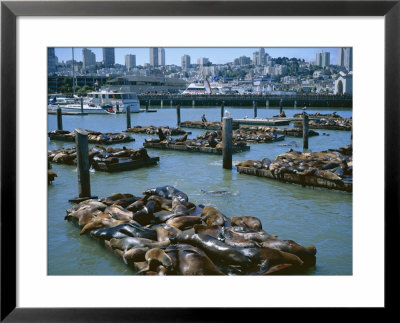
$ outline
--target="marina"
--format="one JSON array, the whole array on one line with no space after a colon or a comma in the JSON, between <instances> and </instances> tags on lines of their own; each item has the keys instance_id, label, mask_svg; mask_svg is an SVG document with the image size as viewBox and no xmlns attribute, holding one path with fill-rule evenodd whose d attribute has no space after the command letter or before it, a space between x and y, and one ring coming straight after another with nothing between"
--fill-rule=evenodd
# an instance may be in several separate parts
<instances>
[{"instance_id":1,"label":"marina","mask_svg":"<svg viewBox=\"0 0 400 323\"><path fill-rule=\"evenodd\" d=\"M306 269L302 274L311 275L344 275L352 273L351 251L352 231L352 220L351 194L327 189L313 189L276 181L269 181L261 177L241 175L235 167L231 170L223 169L221 155L196 153L190 154L174 150L158 150L159 163L155 166L136 169L132 172L107 173L93 169L90 176L92 191L96 196L109 196L117 192L131 192L136 195L150 187L169 184L186 193L194 204L213 205L224 214L244 214L258 217L268 232L278 234L281 240L292 239L305 246L315 245L318 251L316 265ZM76 195L76 172L71 166L53 163L53 171L57 173L57 177L49 186L49 275L79 275L108 274L129 275L137 272L112 253L108 253L103 246L86 235L80 236L74 225L69 225L63 219L66 209L72 208L68 199ZM69 116L63 120L65 129L81 128L113 133L119 131L126 123L123 113L115 116L103 115L82 116L78 115ZM267 146L249 143L250 150L236 153L233 161L234 165L244 160L261 160L266 157L272 159L292 148L301 147L301 138L295 138L272 143ZM331 136L317 136L308 138L311 151L320 151L349 144L351 135L343 131L325 130ZM157 114L132 114L132 124L175 127L176 123L175 109L159 109ZM205 113L210 120L219 120L220 108L181 108L182 119L192 120ZM136 134L136 141L123 144L129 149L141 149L148 134ZM226 106L234 119L249 114L252 108L234 108ZM65 147L71 147L72 143L50 140L48 144L48 150ZM266 118L279 113L279 109L258 109L259 116ZM48 130L57 128L57 116L49 115ZM203 129L192 129L194 136L205 134ZM289 118L300 109L285 110ZM346 117L352 116L350 110L339 110ZM61 261L67 254L68 262ZM122 144L112 146L121 148ZM212 193L219 191L224 192L220 194ZM261 191L264 198L260 200Z\"/></svg>"}]
</instances>

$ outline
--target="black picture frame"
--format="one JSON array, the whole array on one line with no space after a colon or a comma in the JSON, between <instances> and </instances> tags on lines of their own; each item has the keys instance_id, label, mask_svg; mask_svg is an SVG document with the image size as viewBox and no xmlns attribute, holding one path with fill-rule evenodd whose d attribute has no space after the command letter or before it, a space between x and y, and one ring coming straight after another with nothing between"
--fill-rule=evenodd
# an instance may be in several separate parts
<instances>
[{"instance_id":1,"label":"black picture frame","mask_svg":"<svg viewBox=\"0 0 400 323\"><path fill-rule=\"evenodd\" d=\"M399 232L399 151L400 65L400 1L262 1L106 1L102 2L12 1L1 2L1 198L1 321L10 322L83 322L87 321L106 322L144 321L151 322L228 321L237 321L243 309L221 308L213 309L173 308L100 308L16 308L16 245L17 241L16 228L16 77L16 20L18 16L385 16L385 184L385 309L390 310L395 306L390 295L390 288L398 286L398 278L390 273L391 254L398 255L397 243L389 243ZM252 309L252 315L267 315L263 309ZM382 176L381 172L375 170L378 176Z\"/></svg>"}]
</instances>

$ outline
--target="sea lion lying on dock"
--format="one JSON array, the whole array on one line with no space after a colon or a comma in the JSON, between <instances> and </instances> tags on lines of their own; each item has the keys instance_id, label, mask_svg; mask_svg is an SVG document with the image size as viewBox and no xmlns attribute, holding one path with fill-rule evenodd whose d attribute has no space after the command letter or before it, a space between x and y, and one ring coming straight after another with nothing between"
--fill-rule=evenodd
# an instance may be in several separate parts
<instances>
[{"instance_id":1,"label":"sea lion lying on dock","mask_svg":"<svg viewBox=\"0 0 400 323\"><path fill-rule=\"evenodd\" d=\"M170 185L149 189L143 192L143 194L148 195L157 195L166 198L171 199L176 198L181 202L188 202L188 196L184 193L181 191Z\"/></svg>"}]
</instances>

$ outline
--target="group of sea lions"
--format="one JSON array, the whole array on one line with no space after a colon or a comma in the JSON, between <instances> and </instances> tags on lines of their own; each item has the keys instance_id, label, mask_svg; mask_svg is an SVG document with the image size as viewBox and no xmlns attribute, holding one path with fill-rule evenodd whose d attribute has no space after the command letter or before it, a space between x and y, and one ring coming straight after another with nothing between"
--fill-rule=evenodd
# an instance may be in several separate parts
<instances>
[{"instance_id":1,"label":"group of sea lions","mask_svg":"<svg viewBox=\"0 0 400 323\"><path fill-rule=\"evenodd\" d=\"M221 122L216 122L197 120L193 120L195 121L185 121L181 122L180 126L183 127L203 128L213 130L219 130L223 127L222 126Z\"/></svg>"},{"instance_id":2,"label":"group of sea lions","mask_svg":"<svg viewBox=\"0 0 400 323\"><path fill-rule=\"evenodd\" d=\"M140 197L129 194L117 194L98 200L86 200L68 210L65 219L70 221L75 219L81 228L81 234L88 234L101 241L137 273L144 275L262 275L298 273L316 263L316 248L312 246L306 248L291 240L281 240L276 236L264 231L260 220L252 216L237 216L228 218L213 206L197 206L190 202L186 194L172 186L168 185L147 190Z\"/></svg>"},{"instance_id":3,"label":"group of sea lions","mask_svg":"<svg viewBox=\"0 0 400 323\"><path fill-rule=\"evenodd\" d=\"M241 131L264 134L265 133L274 133L278 134L283 135L298 137L302 137L303 135L303 130L300 128L281 128L266 126L250 126L242 125L240 128ZM313 130L309 129L308 136L310 137L319 135L319 133Z\"/></svg>"},{"instance_id":4,"label":"group of sea lions","mask_svg":"<svg viewBox=\"0 0 400 323\"><path fill-rule=\"evenodd\" d=\"M343 118L335 112L331 113L327 113L325 114L318 112L314 113L316 114L308 114L309 117L317 117L334 118ZM297 113L292 116L296 118L301 117L301 118L303 117L303 113Z\"/></svg>"},{"instance_id":5,"label":"group of sea lions","mask_svg":"<svg viewBox=\"0 0 400 323\"><path fill-rule=\"evenodd\" d=\"M310 119L309 122L309 128L320 129L342 130L345 130L350 131L352 128L352 118L322 118L318 119ZM298 121L294 122L295 127L302 127L303 123L302 121Z\"/></svg>"},{"instance_id":6,"label":"group of sea lions","mask_svg":"<svg viewBox=\"0 0 400 323\"><path fill-rule=\"evenodd\" d=\"M88 142L96 144L106 144L128 142L136 140L128 135L120 133L103 133L96 131L86 130L88 133ZM70 141L75 141L75 133L73 130L72 132L64 130L54 130L48 133L50 139L56 139Z\"/></svg>"},{"instance_id":7,"label":"group of sea lions","mask_svg":"<svg viewBox=\"0 0 400 323\"><path fill-rule=\"evenodd\" d=\"M158 129L161 128L162 132L167 136L185 135L183 134L187 133L183 130L179 128L169 128L169 126L165 126L157 127L150 125L152 126L136 126L132 128L127 129L126 132L138 133L142 133L151 135L158 134Z\"/></svg>"},{"instance_id":8,"label":"group of sea lions","mask_svg":"<svg viewBox=\"0 0 400 323\"><path fill-rule=\"evenodd\" d=\"M249 160L236 164L236 166L249 167L260 169L266 169L271 171L276 175L287 173L292 174L297 174L307 176L315 176L334 181L341 181L352 177L352 170L353 168L352 155L349 151L353 148L349 147L344 147L340 150L332 150L317 152L309 152L303 153L290 149L289 152L279 155L272 161L266 157L262 161L254 160Z\"/></svg>"},{"instance_id":9,"label":"group of sea lions","mask_svg":"<svg viewBox=\"0 0 400 323\"><path fill-rule=\"evenodd\" d=\"M183 136L179 138L175 139L165 135L160 127L158 133L159 139L145 139L145 143L159 143L167 145L171 144L178 145L182 145L188 147L209 147L219 149L223 149L222 137L222 133L220 130L214 131L207 131L206 133L198 135L198 136L190 140L187 133ZM232 138L232 147L241 147L246 146L246 142Z\"/></svg>"},{"instance_id":10,"label":"group of sea lions","mask_svg":"<svg viewBox=\"0 0 400 323\"><path fill-rule=\"evenodd\" d=\"M97 145L89 149L89 164L95 168L96 168L97 163L114 164L119 163L121 159L127 160L126 159L134 161L139 160L145 160L150 158L147 153L146 148L141 148L137 150L129 149L125 147L121 148L106 148ZM63 164L73 165L77 163L77 156L76 147L72 147L70 148L64 148L56 149L48 151L48 161L56 163Z\"/></svg>"},{"instance_id":11,"label":"group of sea lions","mask_svg":"<svg viewBox=\"0 0 400 323\"><path fill-rule=\"evenodd\" d=\"M233 130L232 135L233 138L238 141L252 142L267 143L274 142L278 140L282 140L284 139L284 135L280 135L275 131L271 129L271 131L260 131L256 128L258 127L249 128L251 127L248 127L244 128L240 128L236 130Z\"/></svg>"}]
</instances>

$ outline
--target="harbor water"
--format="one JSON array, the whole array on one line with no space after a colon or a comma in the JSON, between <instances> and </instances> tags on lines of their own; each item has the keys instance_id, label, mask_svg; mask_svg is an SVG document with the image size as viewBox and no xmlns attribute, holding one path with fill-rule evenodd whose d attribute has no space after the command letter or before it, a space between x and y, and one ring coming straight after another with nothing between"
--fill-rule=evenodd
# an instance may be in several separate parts
<instances>
[{"instance_id":1,"label":"harbor water","mask_svg":"<svg viewBox=\"0 0 400 323\"><path fill-rule=\"evenodd\" d=\"M263 229L269 233L278 235L280 239L291 239L304 246L315 245L317 249L317 265L307 271L305 275L352 275L352 194L341 192L305 187L237 173L236 168L227 171L222 168L222 155L148 149L149 156L160 156L160 163L156 166L117 173L110 173L91 171L91 192L100 198L116 193L130 193L138 196L146 189L159 186L172 185L187 194L194 204L214 205L227 216L257 216L262 222ZM67 200L78 196L77 172L75 166L53 164L52 170L58 175L53 183L48 186L48 275L130 275L134 273L119 259L88 235L80 236L78 226L65 220L66 210L72 206ZM126 114L118 115L73 115L63 116L63 128L70 131L79 128L104 132L122 132L126 127ZM292 149L302 151L302 138L287 137L284 141L267 144L250 143L251 150L233 155L233 164L249 159L260 160L266 157L273 159L278 155ZM350 143L351 132L347 131L316 130L321 135L309 138L309 150L318 151L344 146ZM157 113L131 113L131 126L147 126L151 125L176 127L176 110L169 108L158 108ZM200 120L204 113L208 121L220 121L220 107L199 108L181 107L181 121ZM253 117L253 107L237 108L225 107L233 118ZM157 138L149 135L132 134L136 141L112 146L139 149L146 138ZM352 117L351 109L335 110L313 108L306 111L310 113L331 113L335 111L343 117ZM270 109L258 107L258 118L270 117L279 114L279 108ZM73 142L52 141L48 139L48 150L75 146ZM55 130L57 126L57 115L48 115L48 131ZM286 115L290 117L303 110L284 108ZM205 131L197 129L184 129L192 132L191 138ZM214 191L226 191L221 194Z\"/></svg>"}]
</instances>

